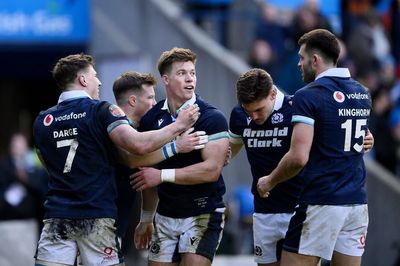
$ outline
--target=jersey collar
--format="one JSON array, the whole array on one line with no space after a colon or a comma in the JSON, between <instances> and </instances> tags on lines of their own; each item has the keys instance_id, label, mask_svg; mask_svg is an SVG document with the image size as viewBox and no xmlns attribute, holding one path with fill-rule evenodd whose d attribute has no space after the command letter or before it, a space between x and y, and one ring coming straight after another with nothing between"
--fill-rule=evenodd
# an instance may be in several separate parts
<instances>
[{"instance_id":1,"label":"jersey collar","mask_svg":"<svg viewBox=\"0 0 400 266\"><path fill-rule=\"evenodd\" d=\"M62 92L59 98L58 103L60 103L67 100L72 100L74 99L87 97L91 99L92 99L85 91L81 90L73 90L69 91L66 91Z\"/></svg>"},{"instance_id":2,"label":"jersey collar","mask_svg":"<svg viewBox=\"0 0 400 266\"><path fill-rule=\"evenodd\" d=\"M346 78L350 78L351 76L349 71L348 68L330 68L323 72L318 75L315 80L316 80L325 76L337 77Z\"/></svg>"},{"instance_id":3,"label":"jersey collar","mask_svg":"<svg viewBox=\"0 0 400 266\"><path fill-rule=\"evenodd\" d=\"M284 99L284 95L274 84L273 86L276 91L277 92L275 101L273 109L275 111L279 110L282 107Z\"/></svg>"},{"instance_id":4,"label":"jersey collar","mask_svg":"<svg viewBox=\"0 0 400 266\"><path fill-rule=\"evenodd\" d=\"M197 94L193 93L192 98L187 101L180 107L176 110L176 114L180 114L178 113L183 109L187 108L189 106L193 105L195 103L196 99L196 95ZM171 113L168 106L168 100L166 97L164 104L161 109L163 110L167 110L170 114Z\"/></svg>"}]
</instances>

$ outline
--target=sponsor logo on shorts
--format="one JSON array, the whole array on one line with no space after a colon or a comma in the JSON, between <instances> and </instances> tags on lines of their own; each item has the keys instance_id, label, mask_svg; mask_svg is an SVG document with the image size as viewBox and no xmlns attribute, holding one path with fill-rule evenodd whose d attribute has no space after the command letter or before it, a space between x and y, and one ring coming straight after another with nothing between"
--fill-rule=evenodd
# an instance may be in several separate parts
<instances>
[{"instance_id":1,"label":"sponsor logo on shorts","mask_svg":"<svg viewBox=\"0 0 400 266\"><path fill-rule=\"evenodd\" d=\"M364 249L365 245L366 239L365 235L362 235L359 240L359 247L357 248L361 249Z\"/></svg>"},{"instance_id":2,"label":"sponsor logo on shorts","mask_svg":"<svg viewBox=\"0 0 400 266\"><path fill-rule=\"evenodd\" d=\"M109 110L112 115L116 117L121 117L125 116L125 114L122 110L121 108L116 105L113 104L109 106Z\"/></svg>"},{"instance_id":3,"label":"sponsor logo on shorts","mask_svg":"<svg viewBox=\"0 0 400 266\"><path fill-rule=\"evenodd\" d=\"M103 259L101 263L102 264L108 261L111 261L116 259L117 258L117 254L116 256L115 251L113 255L113 248L111 247L105 247L103 251L106 254L103 257Z\"/></svg>"},{"instance_id":4,"label":"sponsor logo on shorts","mask_svg":"<svg viewBox=\"0 0 400 266\"><path fill-rule=\"evenodd\" d=\"M198 238L196 237L190 237L190 242L192 246L194 245Z\"/></svg>"},{"instance_id":5,"label":"sponsor logo on shorts","mask_svg":"<svg viewBox=\"0 0 400 266\"><path fill-rule=\"evenodd\" d=\"M51 125L54 119L54 118L51 114L47 114L49 115L46 115L43 121L44 126L48 126Z\"/></svg>"},{"instance_id":6,"label":"sponsor logo on shorts","mask_svg":"<svg viewBox=\"0 0 400 266\"><path fill-rule=\"evenodd\" d=\"M263 255L262 250L260 246L255 246L254 248L254 252L255 256L262 256Z\"/></svg>"},{"instance_id":7,"label":"sponsor logo on shorts","mask_svg":"<svg viewBox=\"0 0 400 266\"><path fill-rule=\"evenodd\" d=\"M151 245L150 250L150 252L154 254L158 254L160 251L160 246L157 242L153 242Z\"/></svg>"},{"instance_id":8,"label":"sponsor logo on shorts","mask_svg":"<svg viewBox=\"0 0 400 266\"><path fill-rule=\"evenodd\" d=\"M163 119L159 119L158 122L158 126L162 126L160 125L162 124L164 120Z\"/></svg>"}]
</instances>

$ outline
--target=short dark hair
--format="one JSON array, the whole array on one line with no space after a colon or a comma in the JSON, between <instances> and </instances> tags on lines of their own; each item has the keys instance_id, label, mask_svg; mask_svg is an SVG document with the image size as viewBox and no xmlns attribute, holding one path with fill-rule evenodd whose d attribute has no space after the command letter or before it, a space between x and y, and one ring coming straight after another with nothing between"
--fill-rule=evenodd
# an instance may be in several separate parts
<instances>
[{"instance_id":1,"label":"short dark hair","mask_svg":"<svg viewBox=\"0 0 400 266\"><path fill-rule=\"evenodd\" d=\"M237 100L238 100L240 104L247 104L252 103L268 96L270 92L273 87L273 81L269 73L262 69L257 68L253 68L246 72L240 75L240 76L236 83L237 96Z\"/></svg>"},{"instance_id":2,"label":"short dark hair","mask_svg":"<svg viewBox=\"0 0 400 266\"><path fill-rule=\"evenodd\" d=\"M145 85L149 85L156 86L157 82L156 78L150 73L146 74L132 71L122 73L114 82L113 87L113 92L116 100L119 105L124 99L126 92L130 91L138 95L141 93L142 85L147 84Z\"/></svg>"},{"instance_id":3,"label":"short dark hair","mask_svg":"<svg viewBox=\"0 0 400 266\"><path fill-rule=\"evenodd\" d=\"M64 57L58 60L53 69L52 72L53 77L61 90L65 90L68 84L73 83L78 74L78 72L87 68L90 66L94 66L94 61L92 56L81 53L79 54L75 54Z\"/></svg>"},{"instance_id":4,"label":"short dark hair","mask_svg":"<svg viewBox=\"0 0 400 266\"><path fill-rule=\"evenodd\" d=\"M157 64L158 68L158 70L161 76L170 71L171 67L174 62L184 62L191 61L194 65L196 62L196 57L197 57L195 53L189 49L175 47L170 50L163 52L160 57Z\"/></svg>"},{"instance_id":5,"label":"short dark hair","mask_svg":"<svg viewBox=\"0 0 400 266\"><path fill-rule=\"evenodd\" d=\"M314 51L318 51L327 59L332 61L336 65L339 57L340 51L340 46L339 42L337 38L334 34L327 30L323 29L316 29L306 33L298 40L298 44L301 45L305 44L305 51L309 54Z\"/></svg>"}]
</instances>

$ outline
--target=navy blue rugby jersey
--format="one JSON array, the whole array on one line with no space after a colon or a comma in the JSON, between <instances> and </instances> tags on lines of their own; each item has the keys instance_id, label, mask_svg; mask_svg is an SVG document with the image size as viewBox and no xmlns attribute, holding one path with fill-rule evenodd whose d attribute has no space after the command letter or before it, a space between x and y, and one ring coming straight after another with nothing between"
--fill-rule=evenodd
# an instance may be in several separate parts
<instances>
[{"instance_id":1,"label":"navy blue rugby jersey","mask_svg":"<svg viewBox=\"0 0 400 266\"><path fill-rule=\"evenodd\" d=\"M368 126L371 104L370 96L366 89L357 82L350 78L349 70L342 68L334 68L321 73L316 80L295 93L293 104L293 117L292 122L297 123L299 122L314 125L314 136L308 162L300 175L305 183L305 187L299 201L307 204L330 205L363 204L367 202L365 187L366 173L363 158L363 140Z\"/></svg>"},{"instance_id":2,"label":"navy blue rugby jersey","mask_svg":"<svg viewBox=\"0 0 400 266\"><path fill-rule=\"evenodd\" d=\"M270 174L276 167L281 159L289 149L290 145L292 130L292 123L291 125L292 114L291 97L285 96L278 90L273 112L263 125L258 125L248 116L240 105L235 106L231 112L230 121L230 134L231 142L236 143L243 143L245 147L253 178L251 191L254 196L254 208L256 213L292 213L297 204L301 188L300 180L296 177L277 185L271 192L268 198L261 198L257 191L257 182L260 177Z\"/></svg>"},{"instance_id":3,"label":"navy blue rugby jersey","mask_svg":"<svg viewBox=\"0 0 400 266\"><path fill-rule=\"evenodd\" d=\"M182 185L171 183L161 183L158 187L159 202L157 212L162 215L175 218L185 218L211 212L218 208L224 207L223 196L226 190L222 175L220 175L219 179L215 182L192 185ZM194 94L192 99L183 105L197 103L200 109L201 115L194 125L194 131L205 131L208 135L219 134L223 137L228 137L228 127L227 122L223 114L218 109L204 101L197 95ZM155 105L142 119L140 125L139 131L155 130L167 126L173 122L174 118L168 110L166 101L162 100ZM161 169L182 168L202 161L200 150L195 150L189 153L178 154L158 164L157 168Z\"/></svg>"},{"instance_id":4,"label":"navy blue rugby jersey","mask_svg":"<svg viewBox=\"0 0 400 266\"><path fill-rule=\"evenodd\" d=\"M118 216L116 221L117 235L122 238L128 230L130 223L132 223L132 217L133 207L135 202L136 196L136 191L131 187L130 182L129 176L137 171L137 169L132 169L122 164L118 163L116 167L116 182L118 195L116 203L117 201Z\"/></svg>"},{"instance_id":5,"label":"navy blue rugby jersey","mask_svg":"<svg viewBox=\"0 0 400 266\"><path fill-rule=\"evenodd\" d=\"M62 92L58 105L40 113L34 123L34 133L35 145L42 155L50 176L45 204L45 218L67 218L71 219L94 218L117 218L116 199L117 195L115 179L115 164L116 150L108 134L117 126L121 124L128 124L127 118L118 107L109 103L90 99L87 94L81 91Z\"/></svg>"}]
</instances>

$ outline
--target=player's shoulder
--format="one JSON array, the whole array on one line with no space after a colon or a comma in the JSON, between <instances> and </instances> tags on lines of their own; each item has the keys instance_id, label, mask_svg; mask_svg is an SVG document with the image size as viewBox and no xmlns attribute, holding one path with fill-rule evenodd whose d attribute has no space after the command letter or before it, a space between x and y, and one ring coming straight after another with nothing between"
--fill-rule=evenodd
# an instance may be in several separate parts
<instances>
[{"instance_id":1,"label":"player's shoulder","mask_svg":"<svg viewBox=\"0 0 400 266\"><path fill-rule=\"evenodd\" d=\"M232 108L230 116L230 119L246 119L247 115L244 110L239 103Z\"/></svg>"},{"instance_id":2,"label":"player's shoulder","mask_svg":"<svg viewBox=\"0 0 400 266\"><path fill-rule=\"evenodd\" d=\"M221 110L220 110L215 106L208 102L207 102L204 100L199 96L197 96L196 103L199 106L201 114L207 116L221 116L225 117Z\"/></svg>"}]
</instances>

